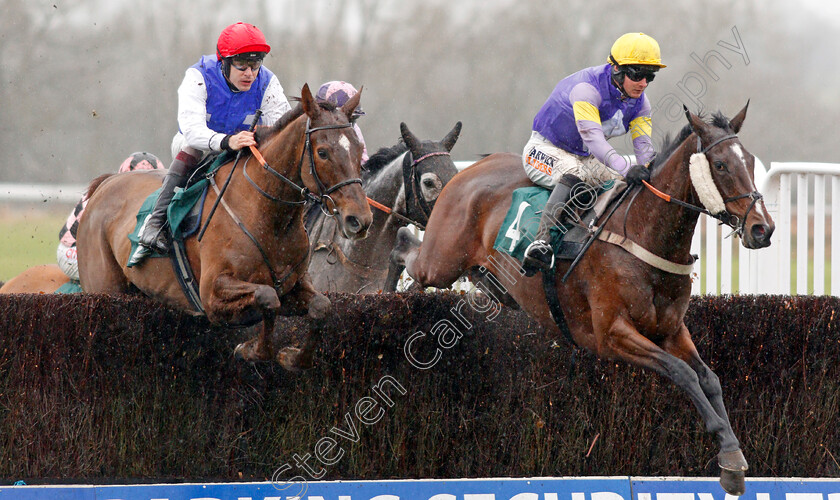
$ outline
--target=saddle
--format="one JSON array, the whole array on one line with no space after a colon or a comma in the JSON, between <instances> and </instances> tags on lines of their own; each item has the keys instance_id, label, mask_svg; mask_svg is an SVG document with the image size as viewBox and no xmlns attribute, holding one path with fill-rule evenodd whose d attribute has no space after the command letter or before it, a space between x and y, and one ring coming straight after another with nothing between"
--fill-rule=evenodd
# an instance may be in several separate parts
<instances>
[{"instance_id":1,"label":"saddle","mask_svg":"<svg viewBox=\"0 0 840 500\"><path fill-rule=\"evenodd\" d=\"M501 226L493 247L515 258L521 262L526 248L534 240L542 213L551 191L539 186L516 189L513 193L511 206ZM597 220L605 213L608 206L627 186L622 180L608 181L599 192L597 198L591 208L575 214L575 223L566 222L551 229L551 244L557 259L573 260L577 257L592 234L592 228Z\"/></svg>"},{"instance_id":2,"label":"saddle","mask_svg":"<svg viewBox=\"0 0 840 500\"><path fill-rule=\"evenodd\" d=\"M218 155L210 155L200 163L190 178L185 188L176 188L174 196L168 207L167 216L171 251L168 256L154 253L146 258L170 257L175 273L186 296L197 311L203 313L196 280L188 261L184 241L198 232L202 216L204 203L210 184L209 177L220 167L230 161L230 152L224 152ZM137 222L134 231L128 235L131 245L129 256L133 255L139 243L139 236L141 228L154 207L162 188L159 188L148 196L142 205L136 217ZM137 264L126 264L130 267Z\"/></svg>"}]
</instances>

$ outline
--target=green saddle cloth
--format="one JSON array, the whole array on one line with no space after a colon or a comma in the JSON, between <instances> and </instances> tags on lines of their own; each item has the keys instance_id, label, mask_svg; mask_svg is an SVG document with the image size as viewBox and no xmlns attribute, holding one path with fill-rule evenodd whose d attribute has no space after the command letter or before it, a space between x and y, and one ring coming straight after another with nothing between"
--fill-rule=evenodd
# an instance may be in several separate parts
<instances>
[{"instance_id":1,"label":"green saddle cloth","mask_svg":"<svg viewBox=\"0 0 840 500\"><path fill-rule=\"evenodd\" d=\"M182 224L190 213L197 202L202 199L204 193L209 185L209 179L203 178L186 189L176 188L174 196L168 207L167 215L174 240L184 238ZM136 224L133 232L128 235L131 245L129 256L133 255L139 244L139 231L147 217L152 211L163 187L161 187L149 195L142 205L136 217ZM232 155L226 151L216 157L216 158L208 169L208 173L213 172L226 163L230 161ZM154 252L148 257L163 257L165 256ZM129 263L126 267L133 267Z\"/></svg>"},{"instance_id":2,"label":"green saddle cloth","mask_svg":"<svg viewBox=\"0 0 840 500\"><path fill-rule=\"evenodd\" d=\"M61 294L82 293L82 289L78 281L72 280L60 286L55 292L57 294Z\"/></svg>"},{"instance_id":3,"label":"green saddle cloth","mask_svg":"<svg viewBox=\"0 0 840 500\"><path fill-rule=\"evenodd\" d=\"M495 249L504 252L521 261L525 250L534 239L537 232L542 211L549 197L551 190L537 186L516 189L513 193L511 206L501 226L494 244ZM555 227L551 229L551 243L553 248L557 248L566 229Z\"/></svg>"},{"instance_id":4,"label":"green saddle cloth","mask_svg":"<svg viewBox=\"0 0 840 500\"><path fill-rule=\"evenodd\" d=\"M519 188L513 192L511 206L501 226L494 244L494 249L507 253L521 262L524 256L524 251L536 237L542 212L550 195L551 190L538 186ZM551 227L551 246L557 251L564 237L572 227L561 226ZM599 197L616 187L616 182L608 181L603 184L598 193Z\"/></svg>"}]
</instances>

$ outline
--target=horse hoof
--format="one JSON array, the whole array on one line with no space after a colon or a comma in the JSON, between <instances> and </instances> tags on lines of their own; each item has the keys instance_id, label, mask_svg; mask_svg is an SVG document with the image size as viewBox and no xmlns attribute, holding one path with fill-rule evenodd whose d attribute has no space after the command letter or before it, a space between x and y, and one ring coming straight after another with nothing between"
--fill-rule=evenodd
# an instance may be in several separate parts
<instances>
[{"instance_id":1,"label":"horse hoof","mask_svg":"<svg viewBox=\"0 0 840 500\"><path fill-rule=\"evenodd\" d=\"M720 477L720 483L725 492L730 495L737 496L742 496L745 492L745 471L737 471L722 469Z\"/></svg>"},{"instance_id":2,"label":"horse hoof","mask_svg":"<svg viewBox=\"0 0 840 500\"><path fill-rule=\"evenodd\" d=\"M285 369L290 372L297 373L312 367L312 362L306 363L301 362L300 357L300 349L291 347L287 347L280 350L277 354L275 360Z\"/></svg>"},{"instance_id":3,"label":"horse hoof","mask_svg":"<svg viewBox=\"0 0 840 500\"><path fill-rule=\"evenodd\" d=\"M748 464L740 448L735 450L726 452L720 452L718 455L718 462L720 467L725 470L736 472L743 472L748 470Z\"/></svg>"},{"instance_id":4,"label":"horse hoof","mask_svg":"<svg viewBox=\"0 0 840 500\"><path fill-rule=\"evenodd\" d=\"M256 340L252 339L236 346L234 350L234 357L237 359L250 362L261 361L266 361L271 358L266 358L266 356L259 354L256 348Z\"/></svg>"}]
</instances>

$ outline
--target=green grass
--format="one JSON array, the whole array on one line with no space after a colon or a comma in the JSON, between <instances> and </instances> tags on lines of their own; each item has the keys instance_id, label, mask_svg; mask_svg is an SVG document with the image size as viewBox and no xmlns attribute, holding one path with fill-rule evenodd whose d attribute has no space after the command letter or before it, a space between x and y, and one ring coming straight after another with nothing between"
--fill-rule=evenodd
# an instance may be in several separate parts
<instances>
[{"instance_id":1,"label":"green grass","mask_svg":"<svg viewBox=\"0 0 840 500\"><path fill-rule=\"evenodd\" d=\"M62 207L53 209L34 208L26 209L4 210L0 211L0 266L0 281L6 281L32 266L56 262L56 250L58 243L58 234L72 208Z\"/></svg>"}]
</instances>

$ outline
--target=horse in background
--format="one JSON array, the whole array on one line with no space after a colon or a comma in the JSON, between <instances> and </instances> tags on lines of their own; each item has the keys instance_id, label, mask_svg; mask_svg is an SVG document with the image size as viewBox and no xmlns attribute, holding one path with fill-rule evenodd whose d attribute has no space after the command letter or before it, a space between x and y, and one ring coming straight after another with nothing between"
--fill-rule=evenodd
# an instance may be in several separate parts
<instances>
[{"instance_id":1,"label":"horse in background","mask_svg":"<svg viewBox=\"0 0 840 500\"><path fill-rule=\"evenodd\" d=\"M202 202L201 226L208 224L202 240L192 237L184 241L188 262L198 283L201 311L195 309L182 290L169 259L147 257L139 266L126 267L133 243L125 236L135 231L137 214L147 197L160 187L163 175L157 171L135 172L107 176L95 189L91 188L89 201L77 235L78 259L82 289L88 293L125 294L138 290L156 300L197 315L205 314L214 324L249 325L263 321L259 336L235 347L235 355L249 361L276 360L290 371L311 367L323 324L332 312L330 300L314 290L308 274L309 242L303 224L303 211L306 203L317 203L334 216L343 235L351 240L364 238L373 218L361 186L360 171L362 148L349 120L360 100L361 91L341 107L316 102L306 84L302 87L300 103L272 126L257 131L259 146L244 154L241 166L238 157L219 167L208 179L211 186ZM307 315L312 321L302 348L275 349L271 339L276 315ZM220 191L216 178L225 179L227 188L215 216L207 220Z\"/></svg>"},{"instance_id":2,"label":"horse in background","mask_svg":"<svg viewBox=\"0 0 840 500\"><path fill-rule=\"evenodd\" d=\"M398 229L411 223L420 227L424 226L441 191L457 172L450 153L459 136L462 124L458 122L440 142L418 139L404 123L400 124L401 142L391 147L381 149L371 157L365 165L362 181L366 194L374 207L372 223L365 240L350 240L342 237L334 220L317 209L306 224L312 248L309 270L315 288L322 292L374 293L383 289L388 271L388 260Z\"/></svg>"},{"instance_id":3,"label":"horse in background","mask_svg":"<svg viewBox=\"0 0 840 500\"><path fill-rule=\"evenodd\" d=\"M737 136L747 112L746 105L731 121L717 113L710 124L686 110L687 124L675 140L664 147L649 183L622 198L612 219L595 221L606 240L596 239L566 280L560 278L569 269L570 261L558 261L557 270L528 278L517 260L493 248L510 206L514 189L533 186L524 171L520 155L492 154L456 176L444 189L430 218L422 243L403 228L398 233L398 241L391 258L397 270L401 265L420 285L446 288L463 274L488 278L494 285L483 290L495 303L511 299L551 332L562 333L576 344L605 359L618 359L659 373L681 388L699 411L707 431L717 435L719 446L720 483L728 494L744 494L747 463L727 416L719 379L701 359L684 321L691 294L691 243L700 212L709 213L732 228L746 248L757 249L769 246L774 225L754 184L755 157L745 149Z\"/></svg>"},{"instance_id":4,"label":"horse in background","mask_svg":"<svg viewBox=\"0 0 840 500\"><path fill-rule=\"evenodd\" d=\"M63 285L69 282L70 278L64 273L58 265L54 264L49 264L31 267L25 270L8 281L4 283L0 283L0 294L30 293L43 294L49 294L54 293Z\"/></svg>"}]
</instances>

